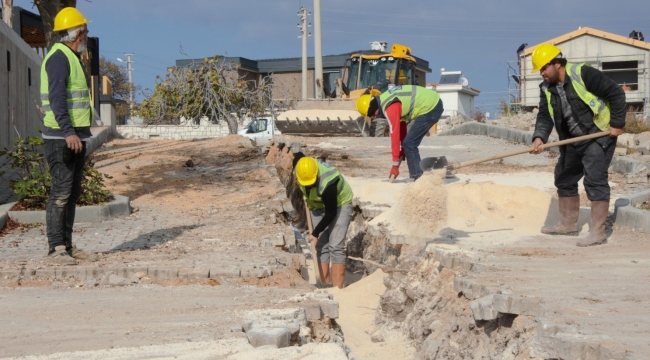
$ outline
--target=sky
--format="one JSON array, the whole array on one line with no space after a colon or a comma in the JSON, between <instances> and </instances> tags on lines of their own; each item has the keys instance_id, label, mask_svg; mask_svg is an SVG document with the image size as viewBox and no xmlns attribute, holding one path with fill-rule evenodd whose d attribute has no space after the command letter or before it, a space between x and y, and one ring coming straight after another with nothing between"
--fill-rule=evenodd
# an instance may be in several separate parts
<instances>
[{"instance_id":1,"label":"sky","mask_svg":"<svg viewBox=\"0 0 650 360\"><path fill-rule=\"evenodd\" d=\"M453 0L449 1L429 0L321 0L322 55L338 54L369 48L372 41L385 41L389 44L400 43L409 46L415 55L428 61L432 70L427 76L427 82L438 82L441 69L462 71L471 86L482 90L475 103L478 110L496 112L499 102L508 96L508 61L516 61L516 50L522 43L537 44L585 26L625 36L633 30L642 31L650 42L650 1L646 0L549 0L538 2L523 0ZM145 89L152 89L158 75L164 76L167 67L174 65L177 59L212 57L216 55L238 56L253 59L300 57L302 52L297 13L301 5L313 11L313 0L78 0L77 8L92 22L89 26L90 36L99 37L101 55L114 62L119 58L125 59L124 53L133 53L133 82ZM31 0L14 0L14 5L39 13ZM313 37L309 37L308 54L313 55Z\"/></svg>"}]
</instances>

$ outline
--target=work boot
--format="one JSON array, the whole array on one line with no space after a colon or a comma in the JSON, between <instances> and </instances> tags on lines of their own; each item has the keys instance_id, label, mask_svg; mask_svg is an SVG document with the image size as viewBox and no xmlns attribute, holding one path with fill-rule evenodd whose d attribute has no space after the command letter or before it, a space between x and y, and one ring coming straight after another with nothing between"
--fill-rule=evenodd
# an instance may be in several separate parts
<instances>
[{"instance_id":1,"label":"work boot","mask_svg":"<svg viewBox=\"0 0 650 360\"><path fill-rule=\"evenodd\" d=\"M69 255L64 245L59 245L61 246L56 246L54 250L53 250L47 255L47 259L50 264L57 265L75 265L77 264L76 260Z\"/></svg>"},{"instance_id":2,"label":"work boot","mask_svg":"<svg viewBox=\"0 0 650 360\"><path fill-rule=\"evenodd\" d=\"M69 255L75 259L88 261L89 262L95 262L99 260L99 255L95 253L90 253L79 250L74 243L71 247L67 247L66 250Z\"/></svg>"},{"instance_id":3,"label":"work boot","mask_svg":"<svg viewBox=\"0 0 650 360\"><path fill-rule=\"evenodd\" d=\"M344 264L332 264L331 268L332 278L332 285L341 289L344 287L344 281L345 277L346 265Z\"/></svg>"},{"instance_id":4,"label":"work boot","mask_svg":"<svg viewBox=\"0 0 650 360\"><path fill-rule=\"evenodd\" d=\"M591 222L589 234L584 238L578 241L576 245L582 247L597 245L607 243L607 237L605 233L605 227L609 211L609 201L591 201Z\"/></svg>"},{"instance_id":5,"label":"work boot","mask_svg":"<svg viewBox=\"0 0 650 360\"><path fill-rule=\"evenodd\" d=\"M320 274L320 281L322 285L326 285L330 283L331 281L329 267L329 263L322 263L318 263Z\"/></svg>"},{"instance_id":6,"label":"work boot","mask_svg":"<svg viewBox=\"0 0 650 360\"><path fill-rule=\"evenodd\" d=\"M544 226L541 230L542 234L559 235L572 235L574 236L579 234L578 223L578 219L580 207L580 200L579 196L572 196L568 197L559 197L558 199L560 219L556 225L552 226Z\"/></svg>"}]
</instances>

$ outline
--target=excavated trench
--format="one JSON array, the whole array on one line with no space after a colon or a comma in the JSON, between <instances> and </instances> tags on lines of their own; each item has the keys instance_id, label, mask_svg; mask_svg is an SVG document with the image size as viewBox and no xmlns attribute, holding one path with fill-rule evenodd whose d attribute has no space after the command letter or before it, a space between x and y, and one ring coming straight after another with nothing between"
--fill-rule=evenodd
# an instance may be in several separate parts
<instances>
[{"instance_id":1,"label":"excavated trench","mask_svg":"<svg viewBox=\"0 0 650 360\"><path fill-rule=\"evenodd\" d=\"M355 199L354 219L349 228L347 245L348 257L361 258L365 261L348 259L347 267L350 272L364 272L367 276L381 267L385 273L383 282L387 290L381 296L375 315L374 328L364 330L370 334L373 342L385 342L399 334L408 343L404 358L433 359L523 359L539 358L535 351L537 344L536 336L537 322L534 316L500 313L492 320L476 320L470 304L475 294L466 295L454 281L468 272L482 271L481 267L456 254L449 254L418 246L392 243L390 230L381 223L377 224L373 220L387 209L388 205L360 203L359 199ZM278 176L287 189L287 194L295 210L292 214L294 224L300 228L304 228L305 219L302 198L292 176L293 153L301 150L301 144L295 143L290 145L280 144L272 146L266 158L266 164L276 164Z\"/></svg>"}]
</instances>

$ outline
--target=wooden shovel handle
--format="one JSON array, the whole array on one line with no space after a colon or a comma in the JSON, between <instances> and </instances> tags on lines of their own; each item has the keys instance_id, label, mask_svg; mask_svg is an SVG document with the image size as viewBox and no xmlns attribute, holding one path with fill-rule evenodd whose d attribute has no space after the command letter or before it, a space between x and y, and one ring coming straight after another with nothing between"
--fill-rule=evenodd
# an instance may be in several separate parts
<instances>
[{"instance_id":1,"label":"wooden shovel handle","mask_svg":"<svg viewBox=\"0 0 650 360\"><path fill-rule=\"evenodd\" d=\"M307 241L310 246L310 250L312 254L313 265L314 267L314 273L316 277L316 284L320 284L321 275L320 271L320 267L318 265L316 248L314 244L307 239ZM313 226L312 222L311 213L309 209L306 200L304 203L306 214L309 234L312 234L313 230Z\"/></svg>"},{"instance_id":2,"label":"wooden shovel handle","mask_svg":"<svg viewBox=\"0 0 650 360\"><path fill-rule=\"evenodd\" d=\"M531 147L524 149L516 150L504 153L482 158L464 162L453 164L448 165L447 169L450 170L456 169L481 163L513 156L526 153L530 153L533 149L532 145ZM604 132L601 132L564 140L541 145L540 148L545 149L549 148L592 139L602 137L610 134L609 130Z\"/></svg>"}]
</instances>

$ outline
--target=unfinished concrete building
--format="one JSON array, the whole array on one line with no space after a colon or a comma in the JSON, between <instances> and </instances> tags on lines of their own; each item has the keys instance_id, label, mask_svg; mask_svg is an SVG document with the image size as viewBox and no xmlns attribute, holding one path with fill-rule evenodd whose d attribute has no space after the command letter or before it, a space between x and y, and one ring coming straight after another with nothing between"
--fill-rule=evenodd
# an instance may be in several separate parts
<instances>
[{"instance_id":1,"label":"unfinished concrete building","mask_svg":"<svg viewBox=\"0 0 650 360\"><path fill-rule=\"evenodd\" d=\"M543 42L557 45L569 61L574 63L585 62L599 70L612 79L625 90L627 103L631 110L642 114L646 117L650 116L650 106L648 102L648 88L650 81L648 71L650 64L650 43L633 38L619 35L587 27L582 28ZM516 64L511 64L509 78L510 84L510 107L531 110L539 105L540 94L539 85L542 81L539 72L531 73L532 69L531 57L535 46L530 46L521 53Z\"/></svg>"}]
</instances>

